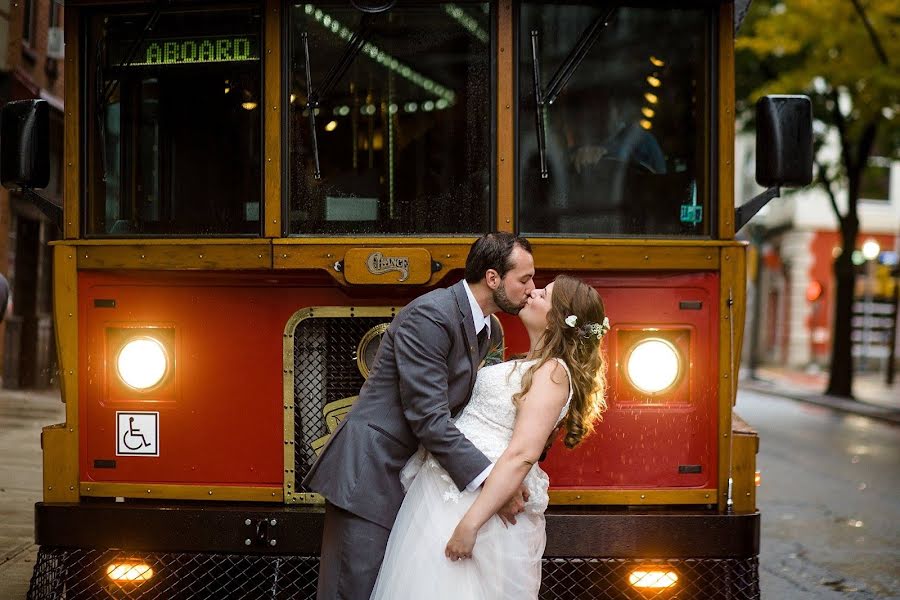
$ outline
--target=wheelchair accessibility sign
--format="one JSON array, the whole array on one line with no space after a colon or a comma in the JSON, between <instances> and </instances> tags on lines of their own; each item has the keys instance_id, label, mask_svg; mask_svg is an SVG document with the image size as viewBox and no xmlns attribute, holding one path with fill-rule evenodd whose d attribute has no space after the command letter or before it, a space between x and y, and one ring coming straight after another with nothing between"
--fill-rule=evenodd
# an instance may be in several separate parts
<instances>
[{"instance_id":1,"label":"wheelchair accessibility sign","mask_svg":"<svg viewBox=\"0 0 900 600\"><path fill-rule=\"evenodd\" d=\"M159 412L128 412L116 411L116 418L117 456L159 456Z\"/></svg>"}]
</instances>

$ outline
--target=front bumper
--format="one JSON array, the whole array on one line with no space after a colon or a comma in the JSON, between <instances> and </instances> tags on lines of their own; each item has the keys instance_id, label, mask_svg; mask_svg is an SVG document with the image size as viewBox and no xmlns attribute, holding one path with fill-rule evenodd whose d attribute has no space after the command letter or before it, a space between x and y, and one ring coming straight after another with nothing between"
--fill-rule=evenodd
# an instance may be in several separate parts
<instances>
[{"instance_id":1,"label":"front bumper","mask_svg":"<svg viewBox=\"0 0 900 600\"><path fill-rule=\"evenodd\" d=\"M241 598L254 599L314 598L323 513L319 507L150 504L40 504L36 505L36 541L42 546L29 591L29 600L122 598L149 600ZM541 600L676 598L758 600L759 514L723 515L700 511L648 512L551 509L547 515L548 538L543 565ZM628 585L628 574L635 568L650 565L662 566L680 573L677 587L665 592L635 590ZM154 578L141 584L116 585L105 578L108 564L123 560L144 562L153 569Z\"/></svg>"}]
</instances>

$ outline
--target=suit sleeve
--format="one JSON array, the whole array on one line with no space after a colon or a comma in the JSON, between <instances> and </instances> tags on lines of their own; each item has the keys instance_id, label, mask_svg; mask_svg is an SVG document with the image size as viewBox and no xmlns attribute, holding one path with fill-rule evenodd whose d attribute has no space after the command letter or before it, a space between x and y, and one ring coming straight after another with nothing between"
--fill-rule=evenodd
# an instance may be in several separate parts
<instances>
[{"instance_id":1,"label":"suit sleeve","mask_svg":"<svg viewBox=\"0 0 900 600\"><path fill-rule=\"evenodd\" d=\"M413 309L411 313L398 327L394 335L394 350L398 373L400 398L406 420L421 443L446 470L461 491L491 463L451 422L448 394L448 364L451 342L447 324L441 322L441 316L436 310L421 306Z\"/></svg>"}]
</instances>

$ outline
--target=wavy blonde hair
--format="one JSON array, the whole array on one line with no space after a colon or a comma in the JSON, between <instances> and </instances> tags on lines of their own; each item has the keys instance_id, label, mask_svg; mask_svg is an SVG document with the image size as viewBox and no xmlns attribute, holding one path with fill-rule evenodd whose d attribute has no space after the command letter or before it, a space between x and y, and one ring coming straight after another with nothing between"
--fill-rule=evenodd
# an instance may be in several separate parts
<instances>
[{"instance_id":1,"label":"wavy blonde hair","mask_svg":"<svg viewBox=\"0 0 900 600\"><path fill-rule=\"evenodd\" d=\"M566 275L560 275L555 279L551 299L551 307L547 315L548 328L539 341L531 357L538 361L527 370L522 379L522 390L513 396L513 402L517 405L530 389L533 382L534 373L547 362L558 358L564 360L571 374L572 398L564 423L566 430L564 444L571 449L578 445L586 435L590 434L607 406L605 399L606 387L606 362L601 349L601 339L587 331L587 325L593 323L602 324L606 316L603 303L597 291L579 279ZM577 317L576 327L570 327L565 321L571 314Z\"/></svg>"}]
</instances>

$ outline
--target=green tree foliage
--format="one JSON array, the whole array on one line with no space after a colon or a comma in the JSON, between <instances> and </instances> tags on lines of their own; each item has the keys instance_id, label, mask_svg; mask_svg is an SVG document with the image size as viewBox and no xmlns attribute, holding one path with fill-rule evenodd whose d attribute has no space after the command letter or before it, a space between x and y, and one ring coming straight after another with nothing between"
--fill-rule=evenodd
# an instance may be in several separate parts
<instances>
[{"instance_id":1,"label":"green tree foliage","mask_svg":"<svg viewBox=\"0 0 900 600\"><path fill-rule=\"evenodd\" d=\"M897 157L900 152L900 0L755 0L736 39L736 70L738 110L748 116L757 98L767 94L804 93L812 99L816 140L815 184L821 186L829 197L840 225L843 252L835 259L834 269L837 282L832 354L828 394L852 397L851 317L854 276L851 254L856 245L859 223L857 207L863 174L876 142L880 154ZM837 136L840 151L837 159L829 161L829 153L819 151L828 135ZM847 190L846 209L842 211L837 200L839 190Z\"/></svg>"}]
</instances>

